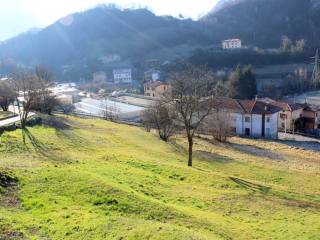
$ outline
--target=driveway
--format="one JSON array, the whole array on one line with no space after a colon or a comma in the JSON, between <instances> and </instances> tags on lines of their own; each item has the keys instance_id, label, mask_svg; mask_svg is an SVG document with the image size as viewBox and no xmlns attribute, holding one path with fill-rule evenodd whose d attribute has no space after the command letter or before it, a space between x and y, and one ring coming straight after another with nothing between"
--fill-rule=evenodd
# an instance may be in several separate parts
<instances>
[{"instance_id":1,"label":"driveway","mask_svg":"<svg viewBox=\"0 0 320 240\"><path fill-rule=\"evenodd\" d=\"M3 120L0 121L0 127L12 124L20 121L20 117L19 116L15 116L17 117L14 117ZM36 114L34 113L30 113L28 117L28 118Z\"/></svg>"},{"instance_id":2,"label":"driveway","mask_svg":"<svg viewBox=\"0 0 320 240\"><path fill-rule=\"evenodd\" d=\"M287 133L286 134L281 132L280 131L279 136L278 134L280 140L289 140L301 142L316 142L320 143L320 139L308 137L300 135L296 135L295 133L295 135Z\"/></svg>"}]
</instances>

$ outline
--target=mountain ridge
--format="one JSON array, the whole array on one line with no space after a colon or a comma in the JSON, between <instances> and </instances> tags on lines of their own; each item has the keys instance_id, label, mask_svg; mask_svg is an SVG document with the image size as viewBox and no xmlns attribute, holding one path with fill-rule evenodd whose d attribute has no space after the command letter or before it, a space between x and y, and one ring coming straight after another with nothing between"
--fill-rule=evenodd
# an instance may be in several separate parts
<instances>
[{"instance_id":1,"label":"mountain ridge","mask_svg":"<svg viewBox=\"0 0 320 240\"><path fill-rule=\"evenodd\" d=\"M279 48L283 36L287 36L294 42L301 39L306 39L307 48L315 48L319 46L320 33L317 29L317 23L320 19L320 0L222 0L205 16L197 21L166 16L158 16L146 9L119 9L109 6L100 6L83 12L71 14L38 32L23 34L0 44L0 59L13 59L26 65L33 65L42 64L53 70L59 78L67 80L85 78L91 78L94 71L108 71L112 68L131 67L142 64L147 58L156 58L164 60L171 60L188 56L195 48L210 48L220 46L222 40L229 38L241 38L245 46L265 48ZM99 59L107 54L117 54L121 56L121 64L103 65Z\"/></svg>"}]
</instances>

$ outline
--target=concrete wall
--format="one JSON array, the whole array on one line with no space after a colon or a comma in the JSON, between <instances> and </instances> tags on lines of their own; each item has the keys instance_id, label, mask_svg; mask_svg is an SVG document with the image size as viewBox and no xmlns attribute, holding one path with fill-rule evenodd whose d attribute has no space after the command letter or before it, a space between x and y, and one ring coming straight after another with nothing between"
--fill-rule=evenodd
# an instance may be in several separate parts
<instances>
[{"instance_id":1,"label":"concrete wall","mask_svg":"<svg viewBox=\"0 0 320 240\"><path fill-rule=\"evenodd\" d=\"M266 120L265 127L265 137L268 138L274 138L272 139L278 138L278 113L274 113L276 114L266 115L265 118L265 122ZM269 117L269 122L267 122L267 121Z\"/></svg>"}]
</instances>

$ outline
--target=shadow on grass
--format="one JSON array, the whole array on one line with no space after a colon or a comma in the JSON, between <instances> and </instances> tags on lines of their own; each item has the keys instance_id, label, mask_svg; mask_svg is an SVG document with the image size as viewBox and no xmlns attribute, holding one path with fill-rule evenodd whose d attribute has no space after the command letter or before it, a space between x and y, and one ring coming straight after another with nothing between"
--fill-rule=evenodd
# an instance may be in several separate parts
<instances>
[{"instance_id":1,"label":"shadow on grass","mask_svg":"<svg viewBox=\"0 0 320 240\"><path fill-rule=\"evenodd\" d=\"M233 160L232 158L215 153L204 151L195 151L194 154L194 156L202 160L206 160L212 162L222 163L224 164L232 162Z\"/></svg>"},{"instance_id":2,"label":"shadow on grass","mask_svg":"<svg viewBox=\"0 0 320 240\"><path fill-rule=\"evenodd\" d=\"M40 141L26 128L21 130L24 138L26 138L27 137L37 153L46 158L49 160L58 161L60 162L63 161L67 162L66 161L65 157L59 156L54 153L48 146Z\"/></svg>"},{"instance_id":3,"label":"shadow on grass","mask_svg":"<svg viewBox=\"0 0 320 240\"><path fill-rule=\"evenodd\" d=\"M320 203L318 198L317 195L312 196L300 195L296 193L274 189L270 187L265 186L247 181L242 179L233 177L229 177L230 180L242 187L246 189L250 190L254 192L258 192L264 195L268 195L270 197L281 200L281 203L286 206L296 207L303 208L311 208L319 210L320 208Z\"/></svg>"},{"instance_id":4,"label":"shadow on grass","mask_svg":"<svg viewBox=\"0 0 320 240\"><path fill-rule=\"evenodd\" d=\"M74 128L75 123L69 119L66 118L62 116L57 116L53 115L49 116L47 115L42 117L43 119L43 125L47 127L54 128L56 131L57 136L61 139L68 140L64 142L69 146L73 147L86 146L85 142L86 142L82 137L75 133Z\"/></svg>"},{"instance_id":5,"label":"shadow on grass","mask_svg":"<svg viewBox=\"0 0 320 240\"><path fill-rule=\"evenodd\" d=\"M260 192L264 194L268 194L271 189L272 188L268 187L258 184L253 183L239 178L231 177L230 176L230 180L231 180L237 184L247 189L251 190L255 192Z\"/></svg>"}]
</instances>

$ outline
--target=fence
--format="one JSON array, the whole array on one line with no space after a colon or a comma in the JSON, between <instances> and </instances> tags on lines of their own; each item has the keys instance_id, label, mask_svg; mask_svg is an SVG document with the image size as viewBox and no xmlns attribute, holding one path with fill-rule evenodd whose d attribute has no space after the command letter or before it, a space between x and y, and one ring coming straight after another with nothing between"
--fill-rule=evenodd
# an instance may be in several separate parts
<instances>
[{"instance_id":1,"label":"fence","mask_svg":"<svg viewBox=\"0 0 320 240\"><path fill-rule=\"evenodd\" d=\"M89 118L104 119L104 120L107 119L103 116L95 114L87 113L76 111L75 111L71 113L66 113L62 111L55 111L54 113L58 114L62 114L74 116L86 118ZM141 126L142 124L138 121L132 121L120 119L115 119L112 121L121 124L123 124L135 126Z\"/></svg>"}]
</instances>

